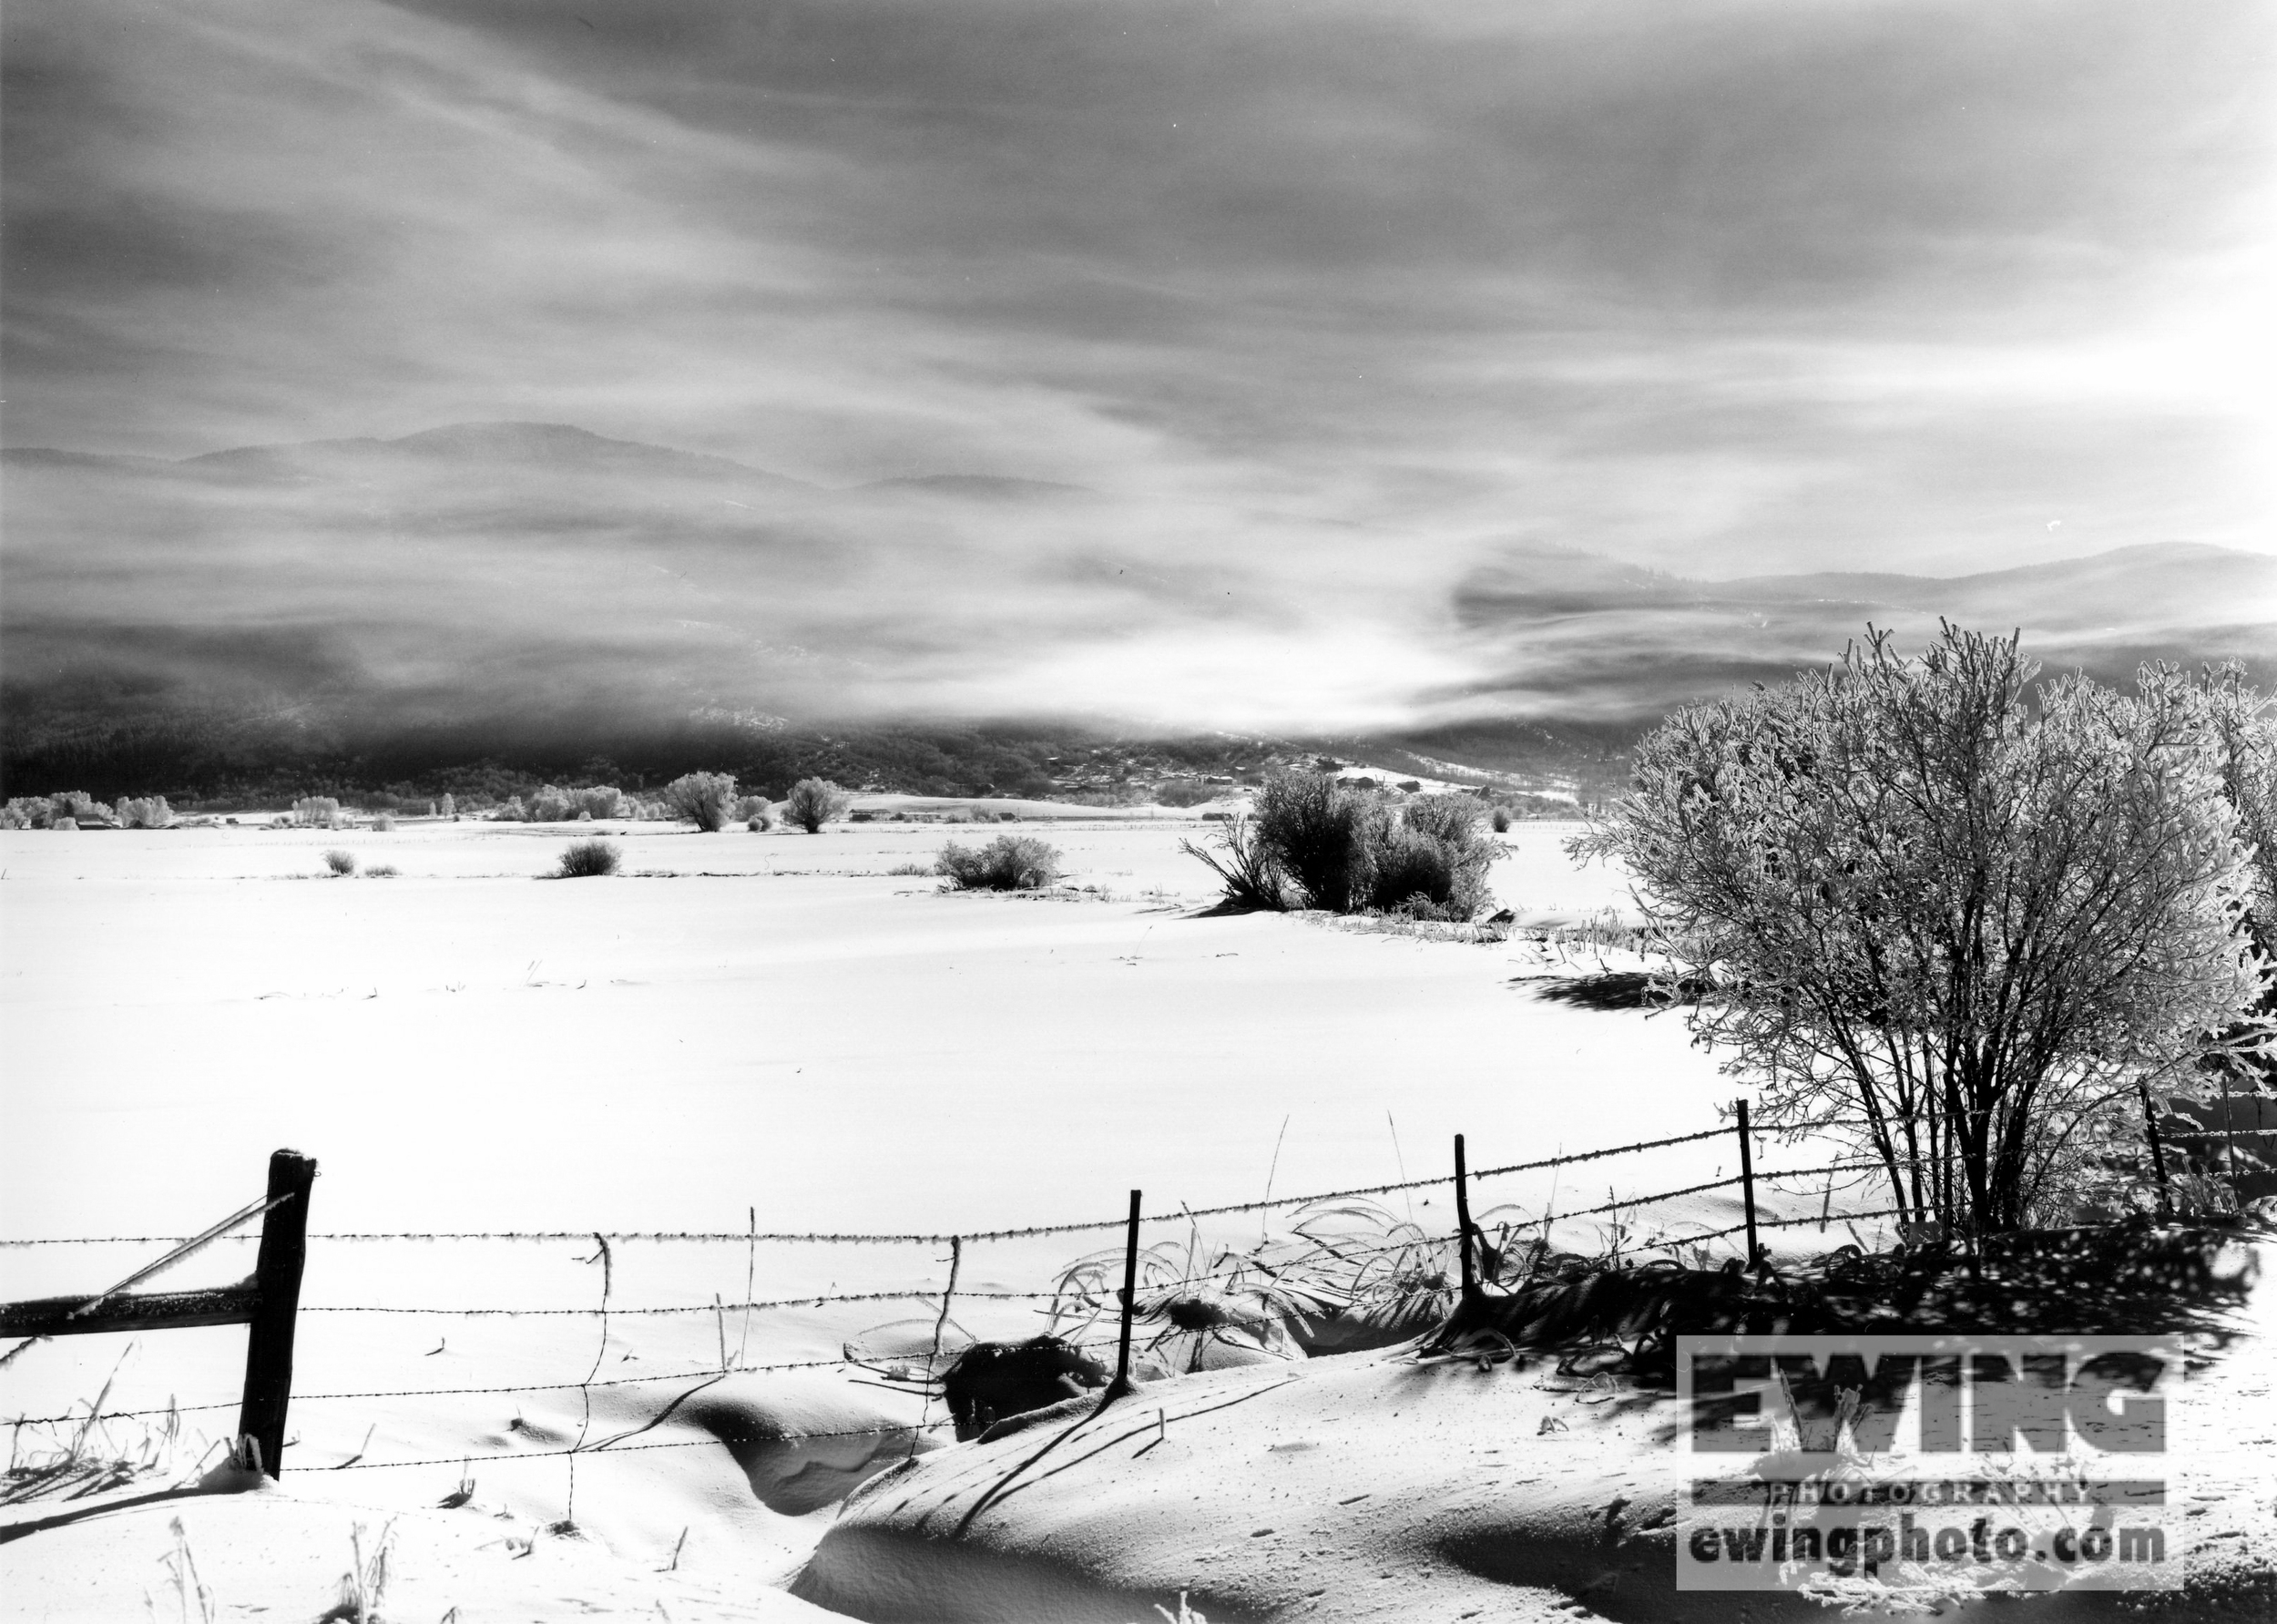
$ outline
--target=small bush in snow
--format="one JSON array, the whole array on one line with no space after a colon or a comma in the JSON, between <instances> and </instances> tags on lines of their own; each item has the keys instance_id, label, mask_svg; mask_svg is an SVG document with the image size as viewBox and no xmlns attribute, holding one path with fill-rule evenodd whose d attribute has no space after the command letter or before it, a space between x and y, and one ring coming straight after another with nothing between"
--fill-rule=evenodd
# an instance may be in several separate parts
<instances>
[{"instance_id":1,"label":"small bush in snow","mask_svg":"<svg viewBox=\"0 0 2277 1624\"><path fill-rule=\"evenodd\" d=\"M1006 834L978 848L965 848L952 842L943 847L935 869L955 889L982 889L1004 891L1042 889L1057 879L1060 873L1058 850L1034 837Z\"/></svg>"},{"instance_id":2,"label":"small bush in snow","mask_svg":"<svg viewBox=\"0 0 2277 1624\"><path fill-rule=\"evenodd\" d=\"M1486 900L1486 873L1505 850L1485 833L1486 809L1471 796L1431 795L1399 802L1315 773L1286 772L1270 778L1260 792L1255 817L1237 822L1217 840L1214 853L1187 843L1184 849L1217 872L1230 902L1247 907L1309 906L1340 913L1386 912L1443 921L1468 921Z\"/></svg>"},{"instance_id":3,"label":"small bush in snow","mask_svg":"<svg viewBox=\"0 0 2277 1624\"><path fill-rule=\"evenodd\" d=\"M1256 835L1264 851L1308 906L1340 913L1352 912L1365 878L1369 830L1386 816L1374 792L1348 791L1332 778L1314 773L1283 772L1270 777L1258 794L1255 815Z\"/></svg>"},{"instance_id":4,"label":"small bush in snow","mask_svg":"<svg viewBox=\"0 0 2277 1624\"><path fill-rule=\"evenodd\" d=\"M333 849L324 853L324 860L332 873L343 876L352 874L357 868L357 860L353 854L344 850Z\"/></svg>"},{"instance_id":5,"label":"small bush in snow","mask_svg":"<svg viewBox=\"0 0 2277 1624\"><path fill-rule=\"evenodd\" d=\"M573 843L565 850L559 861L560 877L591 877L613 874L618 871L621 859L621 850L611 843L598 838Z\"/></svg>"}]
</instances>

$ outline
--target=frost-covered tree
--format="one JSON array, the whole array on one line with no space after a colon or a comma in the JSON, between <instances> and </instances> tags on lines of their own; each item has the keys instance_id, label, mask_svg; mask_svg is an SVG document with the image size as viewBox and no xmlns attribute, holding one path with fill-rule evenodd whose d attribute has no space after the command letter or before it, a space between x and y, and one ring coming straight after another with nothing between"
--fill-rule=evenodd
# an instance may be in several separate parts
<instances>
[{"instance_id":1,"label":"frost-covered tree","mask_svg":"<svg viewBox=\"0 0 2277 1624\"><path fill-rule=\"evenodd\" d=\"M2131 696L2074 676L2037 686L2017 641L1946 629L1918 660L1902 659L1880 632L1834 667L1769 691L1678 712L1638 747L1632 792L1605 810L1572 850L1622 860L1668 952L1663 990L1690 998L1695 1037L1727 1054L1726 1070L1762 1083L1758 1121L1777 1127L1841 1124L1884 1169L1896 1205L1908 1218L1986 1232L2058 1219L2136 1180L2152 1102L2210 1096L2209 1049L2258 1047L2272 1030L2260 1010L2270 971L2245 928L2253 876L2237 812L2224 793L2219 710L2208 685L2146 667Z\"/></svg>"},{"instance_id":2,"label":"frost-covered tree","mask_svg":"<svg viewBox=\"0 0 2277 1624\"><path fill-rule=\"evenodd\" d=\"M799 780L791 788L781 808L782 818L811 834L818 833L824 824L844 815L851 806L850 799L842 788L830 781L817 778Z\"/></svg>"},{"instance_id":3,"label":"frost-covered tree","mask_svg":"<svg viewBox=\"0 0 2277 1624\"><path fill-rule=\"evenodd\" d=\"M716 832L723 827L736 797L736 781L732 774L697 772L680 776L663 790L663 801L675 815L694 823L700 832Z\"/></svg>"},{"instance_id":4,"label":"frost-covered tree","mask_svg":"<svg viewBox=\"0 0 2277 1624\"><path fill-rule=\"evenodd\" d=\"M2241 839L2252 855L2249 927L2264 953L2277 953L2277 721L2272 721L2269 701L2248 684L2243 668L2232 661L2209 669L2195 684L2211 729L2218 755L2223 795L2239 815Z\"/></svg>"}]
</instances>

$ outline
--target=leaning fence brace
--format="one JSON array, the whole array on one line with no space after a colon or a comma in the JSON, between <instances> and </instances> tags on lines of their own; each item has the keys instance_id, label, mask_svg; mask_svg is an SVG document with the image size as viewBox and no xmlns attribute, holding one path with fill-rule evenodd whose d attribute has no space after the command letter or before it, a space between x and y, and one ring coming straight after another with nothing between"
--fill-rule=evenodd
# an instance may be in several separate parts
<instances>
[{"instance_id":1,"label":"leaning fence brace","mask_svg":"<svg viewBox=\"0 0 2277 1624\"><path fill-rule=\"evenodd\" d=\"M296 1150L280 1149L271 1157L266 1197L97 1296L39 1299L0 1304L0 1335L38 1340L53 1336L246 1324L249 1328L247 1360L238 1425L241 1460L272 1477L280 1476L291 1391L294 1335L306 1251L308 1208L317 1163ZM236 1284L186 1292L134 1292L125 1289L170 1266L257 1214L262 1221L254 1274Z\"/></svg>"}]
</instances>

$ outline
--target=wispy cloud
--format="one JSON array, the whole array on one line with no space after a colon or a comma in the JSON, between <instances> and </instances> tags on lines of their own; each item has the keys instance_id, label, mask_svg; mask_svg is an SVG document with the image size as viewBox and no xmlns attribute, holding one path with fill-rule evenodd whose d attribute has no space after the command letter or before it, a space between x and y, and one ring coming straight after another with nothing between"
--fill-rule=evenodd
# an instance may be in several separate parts
<instances>
[{"instance_id":1,"label":"wispy cloud","mask_svg":"<svg viewBox=\"0 0 2277 1624\"><path fill-rule=\"evenodd\" d=\"M1446 630L1449 587L1504 541L1567 544L1708 577L1812 567L1971 569L2175 537L2277 551L2270 528L2272 127L2260 89L2277 18L2246 0L2161 12L2123 0L1912 0L1274 5L1212 0L793 0L265 4L77 0L11 10L5 65L7 442L161 454L523 418L713 452L827 485L943 469L1066 481L1114 495L1084 553L1229 574L1272 614L1242 654L1194 604L1150 603L1139 642L1182 708L1235 689L1257 715L1378 710L1370 682L1439 690L1490 675ZM1033 629L1032 679L1128 691L1128 669L1060 641L1099 601L1055 571L1057 531L931 523L965 574L902 561L876 590L904 602L912 688L976 698ZM359 565L301 556L299 567L352 598ZM944 654L968 622L989 640Z\"/></svg>"}]
</instances>

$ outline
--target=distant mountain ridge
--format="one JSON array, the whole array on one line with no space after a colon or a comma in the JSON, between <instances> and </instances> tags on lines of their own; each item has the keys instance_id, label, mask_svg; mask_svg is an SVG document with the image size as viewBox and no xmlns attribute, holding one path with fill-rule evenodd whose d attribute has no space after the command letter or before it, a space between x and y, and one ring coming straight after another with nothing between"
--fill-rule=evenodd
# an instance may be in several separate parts
<instances>
[{"instance_id":1,"label":"distant mountain ridge","mask_svg":"<svg viewBox=\"0 0 2277 1624\"><path fill-rule=\"evenodd\" d=\"M1108 707L1159 716L1189 647L1205 671L1231 647L1251 685L1305 679L1288 633L1378 604L1308 595L1335 548L1399 545L1399 536L1292 516L1158 506L1108 491L994 475L933 473L831 490L722 457L607 437L567 424L477 421L403 434L230 448L176 460L28 447L0 452L7 480L6 592L0 599L0 767L11 776L68 771L71 787L163 791L224 760L235 774L274 761L386 760L392 770L531 751L552 761L601 751L656 766L731 746L714 720L761 710L818 728L1080 715L1092 731L1128 729ZM1873 622L1916 647L1943 616L1984 630L2018 628L2043 664L2126 682L2139 660L2244 659L2266 686L2277 676L2277 558L2174 541L1952 577L1851 571L1696 579L1556 545L1481 544L1467 573L1424 577L1360 635L1411 637L1433 685L1383 696L1414 722L1381 730L1430 758L1509 771L1615 771L1629 741L1671 707L1828 662ZM1087 702L1048 674L1128 648L1129 669ZM1330 621L1308 648L1335 662L1343 622ZM1326 724L1281 730L1291 737L1350 738Z\"/></svg>"}]
</instances>

